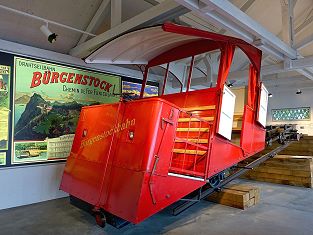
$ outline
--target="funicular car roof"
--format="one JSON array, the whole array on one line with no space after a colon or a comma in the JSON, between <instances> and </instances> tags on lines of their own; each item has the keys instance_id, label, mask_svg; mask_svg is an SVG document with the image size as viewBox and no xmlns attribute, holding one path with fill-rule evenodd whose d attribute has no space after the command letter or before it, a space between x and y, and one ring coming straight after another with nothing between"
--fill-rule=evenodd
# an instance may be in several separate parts
<instances>
[{"instance_id":1,"label":"funicular car roof","mask_svg":"<svg viewBox=\"0 0 313 235\"><path fill-rule=\"evenodd\" d=\"M171 23L165 23L162 25L140 29L121 35L106 43L95 51L84 60L88 63L123 64L142 64L149 65L149 62L156 60L160 57L171 51L173 55L171 58L173 62L178 51L182 47L189 52L184 54L187 56L197 55L192 51L197 47L209 44L210 46L202 50L203 52L210 51L217 48L222 48L228 44L229 44L239 47L246 54L257 71L260 71L261 57L261 51L252 45L240 39L229 36L214 33ZM196 51L201 53L201 50ZM176 52L174 48L178 49Z\"/></svg>"}]
</instances>

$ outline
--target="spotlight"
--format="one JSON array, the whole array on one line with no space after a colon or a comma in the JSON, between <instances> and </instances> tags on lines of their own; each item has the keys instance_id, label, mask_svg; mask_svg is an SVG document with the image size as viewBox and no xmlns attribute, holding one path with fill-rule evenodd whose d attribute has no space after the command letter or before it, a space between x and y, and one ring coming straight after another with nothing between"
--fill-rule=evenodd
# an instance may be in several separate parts
<instances>
[{"instance_id":1,"label":"spotlight","mask_svg":"<svg viewBox=\"0 0 313 235\"><path fill-rule=\"evenodd\" d=\"M296 93L298 95L302 94L302 92L299 88Z\"/></svg>"},{"instance_id":2,"label":"spotlight","mask_svg":"<svg viewBox=\"0 0 313 235\"><path fill-rule=\"evenodd\" d=\"M233 87L234 82L230 83L226 85L230 88Z\"/></svg>"},{"instance_id":3,"label":"spotlight","mask_svg":"<svg viewBox=\"0 0 313 235\"><path fill-rule=\"evenodd\" d=\"M58 35L54 33L51 32L48 27L48 22L46 25L42 25L40 28L40 29L47 38L50 43L54 43L55 42Z\"/></svg>"},{"instance_id":4,"label":"spotlight","mask_svg":"<svg viewBox=\"0 0 313 235\"><path fill-rule=\"evenodd\" d=\"M268 95L269 98L273 97L273 95L274 94L270 93Z\"/></svg>"},{"instance_id":5,"label":"spotlight","mask_svg":"<svg viewBox=\"0 0 313 235\"><path fill-rule=\"evenodd\" d=\"M229 80L226 84L228 85L226 86L230 88L233 87L236 82L236 80Z\"/></svg>"}]
</instances>

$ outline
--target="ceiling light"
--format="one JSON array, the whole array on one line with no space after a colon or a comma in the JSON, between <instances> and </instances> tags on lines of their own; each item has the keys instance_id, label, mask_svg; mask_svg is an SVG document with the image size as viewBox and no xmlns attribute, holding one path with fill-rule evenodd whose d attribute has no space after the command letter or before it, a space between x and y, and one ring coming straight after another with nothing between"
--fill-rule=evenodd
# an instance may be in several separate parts
<instances>
[{"instance_id":1,"label":"ceiling light","mask_svg":"<svg viewBox=\"0 0 313 235\"><path fill-rule=\"evenodd\" d=\"M230 88L233 87L234 82L230 83L226 85Z\"/></svg>"},{"instance_id":2,"label":"ceiling light","mask_svg":"<svg viewBox=\"0 0 313 235\"><path fill-rule=\"evenodd\" d=\"M302 92L299 88L296 93L298 95L302 94Z\"/></svg>"},{"instance_id":3,"label":"ceiling light","mask_svg":"<svg viewBox=\"0 0 313 235\"><path fill-rule=\"evenodd\" d=\"M268 95L269 98L273 97L273 95L274 94L270 93Z\"/></svg>"},{"instance_id":4,"label":"ceiling light","mask_svg":"<svg viewBox=\"0 0 313 235\"><path fill-rule=\"evenodd\" d=\"M48 23L45 23L47 24L41 26L40 29L47 38L50 43L54 43L55 42L58 35L54 33L51 32L48 27Z\"/></svg>"}]
</instances>

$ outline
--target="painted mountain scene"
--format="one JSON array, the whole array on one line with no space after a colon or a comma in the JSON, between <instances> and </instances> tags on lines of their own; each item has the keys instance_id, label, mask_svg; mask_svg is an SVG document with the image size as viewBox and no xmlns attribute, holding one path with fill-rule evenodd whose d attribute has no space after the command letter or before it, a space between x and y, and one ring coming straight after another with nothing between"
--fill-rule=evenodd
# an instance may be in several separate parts
<instances>
[{"instance_id":1,"label":"painted mountain scene","mask_svg":"<svg viewBox=\"0 0 313 235\"><path fill-rule=\"evenodd\" d=\"M77 103L76 101L66 102L61 103L57 101L46 101L40 94L35 93L30 97L23 96L23 100L29 101L27 104L16 104L15 123L15 127L14 136L15 140L43 140L47 138L53 138L58 137L64 135L71 134L75 133L75 129L77 125L78 120L80 111L84 104Z\"/></svg>"}]
</instances>

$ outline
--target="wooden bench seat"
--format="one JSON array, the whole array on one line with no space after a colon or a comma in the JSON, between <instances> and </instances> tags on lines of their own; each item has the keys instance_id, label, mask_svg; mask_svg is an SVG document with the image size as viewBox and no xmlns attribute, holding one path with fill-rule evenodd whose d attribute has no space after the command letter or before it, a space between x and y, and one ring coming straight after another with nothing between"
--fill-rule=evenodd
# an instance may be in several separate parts
<instances>
[{"instance_id":1,"label":"wooden bench seat","mask_svg":"<svg viewBox=\"0 0 313 235\"><path fill-rule=\"evenodd\" d=\"M173 149L173 153L176 153L185 154L183 153L187 154L191 154L195 155L195 154L199 155L203 155L208 151L202 150L197 150L181 149Z\"/></svg>"},{"instance_id":2,"label":"wooden bench seat","mask_svg":"<svg viewBox=\"0 0 313 235\"><path fill-rule=\"evenodd\" d=\"M177 128L176 131L179 132L209 132L209 128Z\"/></svg>"},{"instance_id":3,"label":"wooden bench seat","mask_svg":"<svg viewBox=\"0 0 313 235\"><path fill-rule=\"evenodd\" d=\"M179 117L178 122L198 122L202 120L209 121L213 121L214 119L214 117L210 116L212 117L199 117L202 119L200 120L197 118L180 118Z\"/></svg>"},{"instance_id":4,"label":"wooden bench seat","mask_svg":"<svg viewBox=\"0 0 313 235\"><path fill-rule=\"evenodd\" d=\"M189 139L185 138L177 138L176 137L175 142L181 143L182 142L187 142L185 141L189 142L201 144L202 142L202 144L204 143L208 143L208 139L195 139L187 138Z\"/></svg>"},{"instance_id":5,"label":"wooden bench seat","mask_svg":"<svg viewBox=\"0 0 313 235\"><path fill-rule=\"evenodd\" d=\"M198 111L213 110L217 107L214 105L210 105L208 106L201 106L191 107L183 108L183 110L187 112Z\"/></svg>"},{"instance_id":6,"label":"wooden bench seat","mask_svg":"<svg viewBox=\"0 0 313 235\"><path fill-rule=\"evenodd\" d=\"M243 113L235 113L233 119L233 124L232 131L235 132L240 132L242 128Z\"/></svg>"}]
</instances>

